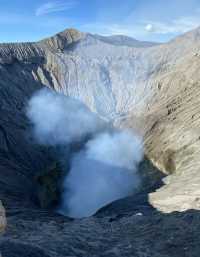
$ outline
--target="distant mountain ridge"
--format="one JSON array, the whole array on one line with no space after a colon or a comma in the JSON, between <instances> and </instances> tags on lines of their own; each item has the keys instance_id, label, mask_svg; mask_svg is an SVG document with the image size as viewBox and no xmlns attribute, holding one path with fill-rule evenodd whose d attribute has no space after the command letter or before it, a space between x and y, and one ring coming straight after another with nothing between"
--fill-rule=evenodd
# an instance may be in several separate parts
<instances>
[{"instance_id":1,"label":"distant mountain ridge","mask_svg":"<svg viewBox=\"0 0 200 257\"><path fill-rule=\"evenodd\" d=\"M144 41L139 41L133 38L128 36L120 35L106 36L94 35L94 37L106 43L109 43L115 45L122 46L137 47L150 47L155 46L161 44L161 43L150 42Z\"/></svg>"}]
</instances>

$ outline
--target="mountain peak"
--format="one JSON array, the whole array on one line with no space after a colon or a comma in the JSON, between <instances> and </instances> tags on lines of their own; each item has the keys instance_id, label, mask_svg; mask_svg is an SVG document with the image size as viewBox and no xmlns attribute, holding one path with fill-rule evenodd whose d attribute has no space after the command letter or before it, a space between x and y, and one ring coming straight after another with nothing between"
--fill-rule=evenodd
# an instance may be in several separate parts
<instances>
[{"instance_id":1,"label":"mountain peak","mask_svg":"<svg viewBox=\"0 0 200 257\"><path fill-rule=\"evenodd\" d=\"M83 33L73 28L69 28L51 37L45 39L39 42L46 44L45 45L55 50L62 51L68 47L70 45L77 42L85 37L85 33Z\"/></svg>"}]
</instances>

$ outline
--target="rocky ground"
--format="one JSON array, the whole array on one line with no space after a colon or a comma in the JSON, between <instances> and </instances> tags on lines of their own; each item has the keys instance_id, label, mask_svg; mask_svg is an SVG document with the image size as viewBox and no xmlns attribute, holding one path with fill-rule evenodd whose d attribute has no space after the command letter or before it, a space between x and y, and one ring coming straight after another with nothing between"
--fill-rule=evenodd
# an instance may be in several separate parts
<instances>
[{"instance_id":1,"label":"rocky ground","mask_svg":"<svg viewBox=\"0 0 200 257\"><path fill-rule=\"evenodd\" d=\"M136 257L177 257L181 256L190 257L198 257L200 253L199 241L200 239L200 213L197 211L188 211L180 213L162 214L157 211L136 197L117 202L101 211L100 213L93 217L80 220L70 220L52 213L47 212L36 209L21 209L8 213L8 224L7 231L0 241L2 256L7 257L41 257L46 256L51 257L55 256L64 257L68 256L73 257L83 256L92 257L109 257L113 256Z\"/></svg>"}]
</instances>

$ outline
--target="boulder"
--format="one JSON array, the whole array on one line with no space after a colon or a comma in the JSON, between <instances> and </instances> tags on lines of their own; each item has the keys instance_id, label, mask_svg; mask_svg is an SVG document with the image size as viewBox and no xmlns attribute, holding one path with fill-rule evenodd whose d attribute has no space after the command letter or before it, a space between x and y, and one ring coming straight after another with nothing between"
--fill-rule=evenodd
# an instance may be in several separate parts
<instances>
[{"instance_id":1,"label":"boulder","mask_svg":"<svg viewBox=\"0 0 200 257\"><path fill-rule=\"evenodd\" d=\"M0 202L0 233L4 232L6 227L7 222L6 221L6 217L5 210L3 206L1 200Z\"/></svg>"}]
</instances>

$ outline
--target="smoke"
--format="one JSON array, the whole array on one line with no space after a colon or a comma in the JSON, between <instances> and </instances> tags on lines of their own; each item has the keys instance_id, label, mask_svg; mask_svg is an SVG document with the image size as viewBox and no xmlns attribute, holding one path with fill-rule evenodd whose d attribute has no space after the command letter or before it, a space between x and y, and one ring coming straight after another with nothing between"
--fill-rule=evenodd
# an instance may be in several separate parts
<instances>
[{"instance_id":1,"label":"smoke","mask_svg":"<svg viewBox=\"0 0 200 257\"><path fill-rule=\"evenodd\" d=\"M33 125L35 137L40 144L53 145L67 145L82 140L87 140L81 150L73 153L70 162L70 169L63 180L62 191L62 200L58 211L63 214L75 218L79 218L91 216L104 206L116 200L133 194L140 184L140 178L137 170L137 166L143 157L143 145L141 139L127 130L123 131L112 128L93 113L84 105L80 102L49 90L42 90L33 96L28 105L27 114ZM62 155L67 157L67 153Z\"/></svg>"},{"instance_id":2,"label":"smoke","mask_svg":"<svg viewBox=\"0 0 200 257\"><path fill-rule=\"evenodd\" d=\"M83 150L79 153L75 154L71 162L71 169L64 181L64 187L63 202L61 208L61 213L67 213L68 216L78 218L91 216L102 207L114 201L125 197L133 193L138 186L140 181L137 172L137 165L142 157L142 145L140 140L127 131L117 131L110 133L104 132L88 142Z\"/></svg>"},{"instance_id":3,"label":"smoke","mask_svg":"<svg viewBox=\"0 0 200 257\"><path fill-rule=\"evenodd\" d=\"M84 104L79 101L65 96L49 89L42 89L35 94L29 101L27 111L27 115L30 120L33 124L34 128L33 132L35 137L40 144L49 145L65 145L75 141L79 141L86 136L97 132L104 128L105 123L87 108Z\"/></svg>"}]
</instances>

